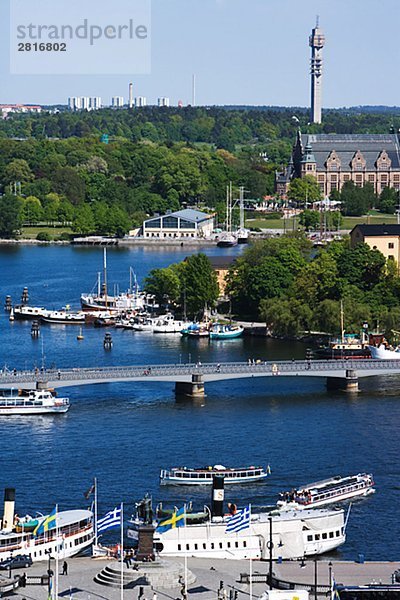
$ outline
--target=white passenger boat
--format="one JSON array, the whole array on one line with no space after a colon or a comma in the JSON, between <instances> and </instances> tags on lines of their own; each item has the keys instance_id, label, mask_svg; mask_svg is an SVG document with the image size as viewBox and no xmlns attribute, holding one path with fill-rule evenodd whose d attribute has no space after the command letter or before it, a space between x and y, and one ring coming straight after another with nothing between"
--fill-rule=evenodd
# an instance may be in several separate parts
<instances>
[{"instance_id":1,"label":"white passenger boat","mask_svg":"<svg viewBox=\"0 0 400 600\"><path fill-rule=\"evenodd\" d=\"M222 465L214 465L216 466L195 469L185 468L187 467L174 468L167 470L161 470L160 477L160 484L167 484L192 485L212 485L213 481L213 476L217 474L225 477L225 484L240 484L256 482L266 479L270 473L270 468L252 466L245 468L227 468Z\"/></svg>"},{"instance_id":2,"label":"white passenger boat","mask_svg":"<svg viewBox=\"0 0 400 600\"><path fill-rule=\"evenodd\" d=\"M59 398L54 394L48 390L11 390L9 393L5 392L0 395L0 416L9 415L37 415L65 413L69 410L70 403L68 398Z\"/></svg>"},{"instance_id":3,"label":"white passenger boat","mask_svg":"<svg viewBox=\"0 0 400 600\"><path fill-rule=\"evenodd\" d=\"M49 530L43 534L35 536L33 531L27 531L25 527L20 528L18 518L12 519L12 528L5 526L3 521L3 528L0 532L0 561L20 555L30 556L33 562L47 561L49 556L63 560L81 552L92 545L94 539L93 520L93 513L89 510L67 510L57 513L57 530L54 522L49 525ZM39 519L39 524L48 517L42 515Z\"/></svg>"},{"instance_id":4,"label":"white passenger boat","mask_svg":"<svg viewBox=\"0 0 400 600\"><path fill-rule=\"evenodd\" d=\"M188 322L181 320L176 320L172 314L168 314L159 318L156 322L153 327L153 333L179 333L188 327Z\"/></svg>"},{"instance_id":5,"label":"white passenger boat","mask_svg":"<svg viewBox=\"0 0 400 600\"><path fill-rule=\"evenodd\" d=\"M372 345L368 346L370 352L373 359L386 360L400 360L400 347L393 349L389 348L383 343L378 346L374 346Z\"/></svg>"},{"instance_id":6,"label":"white passenger boat","mask_svg":"<svg viewBox=\"0 0 400 600\"><path fill-rule=\"evenodd\" d=\"M86 316L83 311L79 312L71 312L68 310L61 310L59 311L48 311L47 314L41 316L41 320L46 323L58 324L62 324L81 325L85 323Z\"/></svg>"},{"instance_id":7,"label":"white passenger boat","mask_svg":"<svg viewBox=\"0 0 400 600\"><path fill-rule=\"evenodd\" d=\"M281 494L281 499L277 502L277 506L282 509L293 509L316 508L345 501L359 497L364 497L375 493L373 475L371 474L361 473L356 475L345 477L337 476L332 478L309 484L300 488Z\"/></svg>"},{"instance_id":8,"label":"white passenger boat","mask_svg":"<svg viewBox=\"0 0 400 600\"><path fill-rule=\"evenodd\" d=\"M207 517L199 521L190 521L183 516L180 526L164 529L162 520L154 534L154 550L162 556L191 557L213 559L268 559L270 554L270 540L272 537L272 559L293 559L330 552L346 541L344 510L321 510L254 512L248 507L247 525L232 533L227 532L229 521L236 512L225 515L223 509L224 489L213 489L213 509L207 509ZM138 521L141 515L138 515L128 523L128 537L134 540L138 538ZM148 510L148 523L152 522L153 512Z\"/></svg>"}]
</instances>

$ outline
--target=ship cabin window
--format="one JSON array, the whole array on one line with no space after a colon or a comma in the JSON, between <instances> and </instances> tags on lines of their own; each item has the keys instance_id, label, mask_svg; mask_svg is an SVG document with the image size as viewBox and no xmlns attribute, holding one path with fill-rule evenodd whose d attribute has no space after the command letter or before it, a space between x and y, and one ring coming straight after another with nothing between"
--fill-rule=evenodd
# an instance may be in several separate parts
<instances>
[{"instance_id":1,"label":"ship cabin window","mask_svg":"<svg viewBox=\"0 0 400 600\"><path fill-rule=\"evenodd\" d=\"M236 540L235 544L235 548L238 548L239 546L239 544Z\"/></svg>"},{"instance_id":2,"label":"ship cabin window","mask_svg":"<svg viewBox=\"0 0 400 600\"><path fill-rule=\"evenodd\" d=\"M189 544L186 544L186 550L189 551L190 547L189 548Z\"/></svg>"},{"instance_id":3,"label":"ship cabin window","mask_svg":"<svg viewBox=\"0 0 400 600\"><path fill-rule=\"evenodd\" d=\"M322 535L322 539L325 540L327 539L327 533L323 533Z\"/></svg>"},{"instance_id":4,"label":"ship cabin window","mask_svg":"<svg viewBox=\"0 0 400 600\"><path fill-rule=\"evenodd\" d=\"M329 538L333 538L334 536L334 532L329 532Z\"/></svg>"},{"instance_id":5,"label":"ship cabin window","mask_svg":"<svg viewBox=\"0 0 400 600\"><path fill-rule=\"evenodd\" d=\"M336 532L336 537L339 537L340 536L340 532L338 529Z\"/></svg>"},{"instance_id":6,"label":"ship cabin window","mask_svg":"<svg viewBox=\"0 0 400 600\"><path fill-rule=\"evenodd\" d=\"M206 546L207 547L205 543L203 543L203 549L206 550Z\"/></svg>"},{"instance_id":7,"label":"ship cabin window","mask_svg":"<svg viewBox=\"0 0 400 600\"><path fill-rule=\"evenodd\" d=\"M320 540L320 534L316 534L315 536L315 540L318 541Z\"/></svg>"},{"instance_id":8,"label":"ship cabin window","mask_svg":"<svg viewBox=\"0 0 400 600\"><path fill-rule=\"evenodd\" d=\"M190 474L188 473L183 473L183 478L190 478Z\"/></svg>"},{"instance_id":9,"label":"ship cabin window","mask_svg":"<svg viewBox=\"0 0 400 600\"><path fill-rule=\"evenodd\" d=\"M197 550L198 550L198 545L196 542L194 545L194 549Z\"/></svg>"},{"instance_id":10,"label":"ship cabin window","mask_svg":"<svg viewBox=\"0 0 400 600\"><path fill-rule=\"evenodd\" d=\"M313 536L312 535L308 535L307 537L307 541L309 541L309 542L313 540Z\"/></svg>"},{"instance_id":11,"label":"ship cabin window","mask_svg":"<svg viewBox=\"0 0 400 600\"><path fill-rule=\"evenodd\" d=\"M211 543L211 548L213 551L214 547L214 543Z\"/></svg>"},{"instance_id":12,"label":"ship cabin window","mask_svg":"<svg viewBox=\"0 0 400 600\"><path fill-rule=\"evenodd\" d=\"M231 547L231 543L229 542L227 542L227 548L230 548Z\"/></svg>"},{"instance_id":13,"label":"ship cabin window","mask_svg":"<svg viewBox=\"0 0 400 600\"><path fill-rule=\"evenodd\" d=\"M343 536L344 534L344 528L343 526L341 530L342 534Z\"/></svg>"},{"instance_id":14,"label":"ship cabin window","mask_svg":"<svg viewBox=\"0 0 400 600\"><path fill-rule=\"evenodd\" d=\"M247 542L245 541L243 541L243 547L247 547Z\"/></svg>"},{"instance_id":15,"label":"ship cabin window","mask_svg":"<svg viewBox=\"0 0 400 600\"><path fill-rule=\"evenodd\" d=\"M178 544L178 551L181 551L181 544Z\"/></svg>"},{"instance_id":16,"label":"ship cabin window","mask_svg":"<svg viewBox=\"0 0 400 600\"><path fill-rule=\"evenodd\" d=\"M223 547L223 545L221 541L219 544L219 548L222 549Z\"/></svg>"}]
</instances>

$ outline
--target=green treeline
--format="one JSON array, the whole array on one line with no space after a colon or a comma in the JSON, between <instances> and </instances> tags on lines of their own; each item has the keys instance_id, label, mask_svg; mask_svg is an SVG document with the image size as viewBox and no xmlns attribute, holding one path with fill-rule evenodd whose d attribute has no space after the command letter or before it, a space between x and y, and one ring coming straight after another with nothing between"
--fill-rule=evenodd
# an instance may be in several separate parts
<instances>
[{"instance_id":1,"label":"green treeline","mask_svg":"<svg viewBox=\"0 0 400 600\"><path fill-rule=\"evenodd\" d=\"M349 240L333 243L313 256L309 242L302 236L284 237L258 242L248 248L236 262L229 274L228 290L235 310L239 315L250 317L253 321L257 316L265 320L269 328L277 335L295 335L305 331L321 331L334 334L340 332L340 302L343 300L346 330L358 332L365 320L372 326L378 323L389 335L400 319L400 279L394 262L386 263L384 255L363 243L351 250Z\"/></svg>"}]
</instances>

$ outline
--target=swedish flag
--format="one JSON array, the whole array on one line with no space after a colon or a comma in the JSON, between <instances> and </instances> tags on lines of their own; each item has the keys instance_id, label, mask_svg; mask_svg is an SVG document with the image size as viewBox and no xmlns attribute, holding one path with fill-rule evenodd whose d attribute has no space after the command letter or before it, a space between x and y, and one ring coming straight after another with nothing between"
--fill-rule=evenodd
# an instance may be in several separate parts
<instances>
[{"instance_id":1,"label":"swedish flag","mask_svg":"<svg viewBox=\"0 0 400 600\"><path fill-rule=\"evenodd\" d=\"M41 535L50 530L51 529L55 529L56 527L57 511L57 507L55 507L51 513L36 527L33 533L36 536Z\"/></svg>"},{"instance_id":2,"label":"swedish flag","mask_svg":"<svg viewBox=\"0 0 400 600\"><path fill-rule=\"evenodd\" d=\"M175 510L171 517L161 522L158 526L156 530L159 533L164 533L168 530L185 526L185 507L179 510Z\"/></svg>"}]
</instances>

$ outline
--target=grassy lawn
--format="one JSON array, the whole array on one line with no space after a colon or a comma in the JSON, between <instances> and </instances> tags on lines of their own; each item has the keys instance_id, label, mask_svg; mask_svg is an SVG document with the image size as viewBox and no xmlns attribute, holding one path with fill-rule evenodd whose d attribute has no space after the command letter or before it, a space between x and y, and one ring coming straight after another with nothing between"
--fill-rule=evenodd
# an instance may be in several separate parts
<instances>
[{"instance_id":1,"label":"grassy lawn","mask_svg":"<svg viewBox=\"0 0 400 600\"><path fill-rule=\"evenodd\" d=\"M25 239L36 239L39 232L45 232L49 234L53 239L58 238L62 233L67 232L68 234L72 233L71 228L67 227L51 227L41 226L35 227L25 227L21 229L21 233L20 238Z\"/></svg>"},{"instance_id":2,"label":"grassy lawn","mask_svg":"<svg viewBox=\"0 0 400 600\"><path fill-rule=\"evenodd\" d=\"M375 212L361 217L343 217L341 229L350 230L356 225L365 223L370 224L378 224L382 223L389 224L397 224L397 219L396 215L388 214L383 214ZM256 219L250 219L246 220L246 227L250 228L271 229L286 229L286 231L292 231L294 226L293 219L273 219L269 220L267 219L260 218ZM295 229L298 225L298 219L296 218Z\"/></svg>"}]
</instances>

